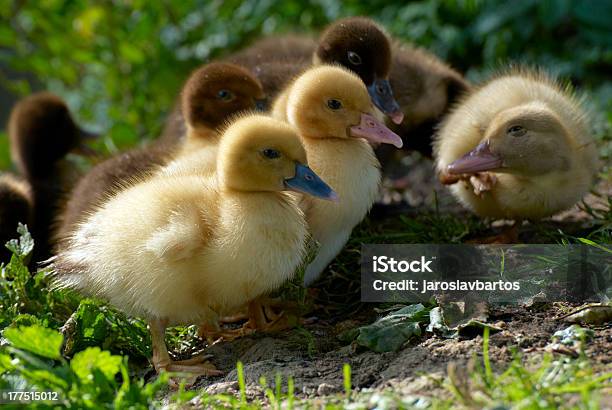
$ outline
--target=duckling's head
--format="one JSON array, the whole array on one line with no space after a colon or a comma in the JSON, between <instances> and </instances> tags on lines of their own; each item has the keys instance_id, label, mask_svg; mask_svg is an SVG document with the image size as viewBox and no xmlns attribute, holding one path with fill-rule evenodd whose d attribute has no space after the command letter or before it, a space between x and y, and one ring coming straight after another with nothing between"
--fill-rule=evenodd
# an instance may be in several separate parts
<instances>
[{"instance_id":1,"label":"duckling's head","mask_svg":"<svg viewBox=\"0 0 612 410\"><path fill-rule=\"evenodd\" d=\"M388 143L399 147L403 146L401 138L392 132L372 115L374 109L367 90L360 78L350 71L338 66L328 66L324 65L312 68L297 78L291 87L287 100L287 117L290 123L296 127L301 135L306 138L364 138L373 143Z\"/></svg>"},{"instance_id":2,"label":"duckling's head","mask_svg":"<svg viewBox=\"0 0 612 410\"><path fill-rule=\"evenodd\" d=\"M20 172L27 176L36 176L47 175L51 167L71 151L81 150L81 153L90 153L89 149L83 144L87 140L97 136L82 129L75 123L65 102L56 95L46 92L41 92L27 97L16 104L11 113L8 125L8 131L11 147L11 156Z\"/></svg>"},{"instance_id":3,"label":"duckling's head","mask_svg":"<svg viewBox=\"0 0 612 410\"><path fill-rule=\"evenodd\" d=\"M450 174L467 174L488 171L517 174L527 177L541 175L556 171L561 172L568 171L571 167L571 154L572 148L567 130L558 115L541 102L534 102L507 109L497 114L487 128L482 142L473 150L447 167Z\"/></svg>"},{"instance_id":4,"label":"duckling's head","mask_svg":"<svg viewBox=\"0 0 612 410\"><path fill-rule=\"evenodd\" d=\"M388 79L392 60L391 47L388 37L378 25L370 19L362 17L350 17L336 21L322 33L314 58L316 63L333 64L339 64L358 74L365 84L374 104L397 124L401 123L403 119L403 114L393 95Z\"/></svg>"},{"instance_id":5,"label":"duckling's head","mask_svg":"<svg viewBox=\"0 0 612 410\"><path fill-rule=\"evenodd\" d=\"M250 115L237 120L226 129L220 142L217 166L220 184L223 189L246 192L298 191L324 199L337 200L337 194L308 167L306 153L298 135L290 125L261 115Z\"/></svg>"},{"instance_id":6,"label":"duckling's head","mask_svg":"<svg viewBox=\"0 0 612 410\"><path fill-rule=\"evenodd\" d=\"M187 123L191 128L215 129L224 124L234 114L243 111L262 109L265 98L265 94L261 84L253 74L243 67L233 64L217 62L208 64L194 71L183 87L182 96L182 110Z\"/></svg>"}]
</instances>

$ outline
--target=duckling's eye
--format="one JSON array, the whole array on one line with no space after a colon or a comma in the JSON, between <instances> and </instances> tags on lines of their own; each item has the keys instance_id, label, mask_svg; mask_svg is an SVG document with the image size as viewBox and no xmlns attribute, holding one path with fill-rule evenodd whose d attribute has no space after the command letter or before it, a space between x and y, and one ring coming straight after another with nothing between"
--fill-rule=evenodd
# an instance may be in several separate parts
<instances>
[{"instance_id":1,"label":"duckling's eye","mask_svg":"<svg viewBox=\"0 0 612 410\"><path fill-rule=\"evenodd\" d=\"M524 127L520 126L512 126L508 128L507 133L508 134L514 137L519 137L525 135L526 131L526 130Z\"/></svg>"},{"instance_id":2,"label":"duckling's eye","mask_svg":"<svg viewBox=\"0 0 612 410\"><path fill-rule=\"evenodd\" d=\"M348 54L348 59L351 64L356 65L360 65L362 62L361 57L356 53L352 51L349 51Z\"/></svg>"},{"instance_id":3,"label":"duckling's eye","mask_svg":"<svg viewBox=\"0 0 612 410\"><path fill-rule=\"evenodd\" d=\"M279 151L271 148L267 148L262 151L263 156L269 159L275 159L280 157L281 155Z\"/></svg>"},{"instance_id":4,"label":"duckling's eye","mask_svg":"<svg viewBox=\"0 0 612 410\"><path fill-rule=\"evenodd\" d=\"M224 101L230 101L234 99L236 97L235 96L231 91L223 89L218 92L217 95L218 98Z\"/></svg>"},{"instance_id":5,"label":"duckling's eye","mask_svg":"<svg viewBox=\"0 0 612 410\"><path fill-rule=\"evenodd\" d=\"M339 100L335 99L330 99L327 101L327 105L330 109L335 110L339 110L341 107L342 109L342 104Z\"/></svg>"}]
</instances>

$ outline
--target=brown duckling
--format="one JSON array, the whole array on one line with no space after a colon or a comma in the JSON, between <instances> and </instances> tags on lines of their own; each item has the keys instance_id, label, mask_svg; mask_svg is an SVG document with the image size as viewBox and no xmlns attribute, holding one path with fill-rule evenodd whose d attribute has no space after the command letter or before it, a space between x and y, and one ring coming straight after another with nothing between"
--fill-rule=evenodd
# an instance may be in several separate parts
<instances>
[{"instance_id":1,"label":"brown duckling","mask_svg":"<svg viewBox=\"0 0 612 410\"><path fill-rule=\"evenodd\" d=\"M323 31L317 43L310 38L291 35L283 37L271 37L259 41L246 50L228 57L228 61L232 61L249 67L261 81L271 101L298 75L312 64L338 64L356 73L366 85L372 101L378 109L387 115L396 123L401 123L403 115L393 96L393 92L389 82L389 77L391 66L391 45L388 37L384 32L373 20L362 17L350 17L336 21Z\"/></svg>"},{"instance_id":2,"label":"brown duckling","mask_svg":"<svg viewBox=\"0 0 612 410\"><path fill-rule=\"evenodd\" d=\"M89 149L84 146L84 141L96 135L83 130L75 123L65 102L57 96L47 92L41 92L23 99L14 107L9 118L8 131L11 147L11 157L17 169L25 181L19 182L9 177L3 179L4 188L3 193L13 200L7 202L2 198L3 214L19 216L27 220L2 219L2 229L14 230L18 222L27 222L36 244L32 261L39 261L48 257L51 228L62 197L75 179L65 158L70 151L90 153ZM27 203L30 208L28 212L23 211ZM22 199L16 200L16 195ZM13 205L16 209L10 210Z\"/></svg>"},{"instance_id":3,"label":"brown duckling","mask_svg":"<svg viewBox=\"0 0 612 410\"><path fill-rule=\"evenodd\" d=\"M255 109L257 103L263 96L261 85L248 71L236 65L225 63L210 63L194 71L183 87L181 96L182 110L187 121L186 130L182 131L176 128L160 139L144 147L134 149L117 155L97 165L81 179L73 191L64 211L61 216L60 226L56 236L60 240L70 234L76 225L120 188L131 180L142 178L150 174L159 167L168 163L180 149L192 150L199 147L214 145L218 142L218 129L233 115L239 112ZM174 123L182 126L180 120Z\"/></svg>"},{"instance_id":4,"label":"brown duckling","mask_svg":"<svg viewBox=\"0 0 612 410\"><path fill-rule=\"evenodd\" d=\"M189 144L194 141L199 145L208 141L216 144L217 134L215 130L231 116L239 112L248 110L263 109L266 97L261 83L250 71L240 65L223 62L216 62L205 65L194 72L184 84L179 101L167 120L160 141L173 144L181 140L187 135L191 135L196 138L187 138Z\"/></svg>"},{"instance_id":5,"label":"brown duckling","mask_svg":"<svg viewBox=\"0 0 612 410\"><path fill-rule=\"evenodd\" d=\"M32 212L32 202L30 188L26 181L11 174L2 174L0 177L0 262L9 262L11 254L5 246L8 241L18 236L17 231L18 222L24 223L31 228Z\"/></svg>"}]
</instances>

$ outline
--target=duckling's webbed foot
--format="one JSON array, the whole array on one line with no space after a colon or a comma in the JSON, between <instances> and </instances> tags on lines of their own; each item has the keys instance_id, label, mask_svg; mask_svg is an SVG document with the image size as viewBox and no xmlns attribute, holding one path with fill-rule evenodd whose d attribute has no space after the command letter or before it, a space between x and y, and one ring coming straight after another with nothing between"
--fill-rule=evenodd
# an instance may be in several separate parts
<instances>
[{"instance_id":1,"label":"duckling's webbed foot","mask_svg":"<svg viewBox=\"0 0 612 410\"><path fill-rule=\"evenodd\" d=\"M288 314L287 311L297 308L296 302L283 301L278 299L261 298L249 303L249 320L246 325L253 327L258 331L265 332L277 332L295 327L298 323L299 319L296 320L293 316Z\"/></svg>"},{"instance_id":2,"label":"duckling's webbed foot","mask_svg":"<svg viewBox=\"0 0 612 410\"><path fill-rule=\"evenodd\" d=\"M203 355L180 361L174 361L169 356L165 342L165 330L167 326L167 321L162 319L155 319L150 322L150 330L152 338L152 347L153 353L152 362L155 369L158 373L164 371L182 373L188 373L194 376L198 376L202 375L209 376L215 376L222 375L223 372L215 368L213 364L207 361L210 356Z\"/></svg>"},{"instance_id":3,"label":"duckling's webbed foot","mask_svg":"<svg viewBox=\"0 0 612 410\"><path fill-rule=\"evenodd\" d=\"M478 173L474 175L470 176L469 180L472 185L474 189L474 195L480 196L483 192L490 191L496 183L498 179L494 175L490 173L485 172L483 173Z\"/></svg>"}]
</instances>

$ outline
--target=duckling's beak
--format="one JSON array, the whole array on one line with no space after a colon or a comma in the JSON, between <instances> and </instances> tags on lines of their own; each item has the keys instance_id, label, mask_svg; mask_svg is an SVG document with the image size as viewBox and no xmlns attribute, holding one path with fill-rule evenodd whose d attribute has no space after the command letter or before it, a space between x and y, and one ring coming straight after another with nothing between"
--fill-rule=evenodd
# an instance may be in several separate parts
<instances>
[{"instance_id":1,"label":"duckling's beak","mask_svg":"<svg viewBox=\"0 0 612 410\"><path fill-rule=\"evenodd\" d=\"M78 137L79 143L73 150L74 153L79 155L86 156L93 156L97 155L97 152L86 144L88 142L97 140L100 136L100 134L89 131L79 128L78 133Z\"/></svg>"},{"instance_id":2,"label":"duckling's beak","mask_svg":"<svg viewBox=\"0 0 612 410\"><path fill-rule=\"evenodd\" d=\"M96 140L100 137L100 133L96 133L80 128L79 131L79 139L85 141L89 141Z\"/></svg>"},{"instance_id":3,"label":"duckling's beak","mask_svg":"<svg viewBox=\"0 0 612 410\"><path fill-rule=\"evenodd\" d=\"M367 87L369 93L372 101L383 113L390 117L395 124L399 124L403 121L404 115L398 103L394 98L392 89L388 80L386 79L380 79L376 78L372 84Z\"/></svg>"},{"instance_id":4,"label":"duckling's beak","mask_svg":"<svg viewBox=\"0 0 612 410\"><path fill-rule=\"evenodd\" d=\"M284 181L285 187L289 190L308 194L318 198L337 202L339 201L339 197L335 191L330 187L315 173L307 166L302 164L296 163L295 176Z\"/></svg>"},{"instance_id":5,"label":"duckling's beak","mask_svg":"<svg viewBox=\"0 0 612 410\"><path fill-rule=\"evenodd\" d=\"M373 116L369 114L363 113L361 115L361 120L360 124L349 128L350 135L354 137L364 138L373 144L377 144L381 143L394 145L395 147L400 148L403 146L403 142L401 138L381 123Z\"/></svg>"},{"instance_id":6,"label":"duckling's beak","mask_svg":"<svg viewBox=\"0 0 612 410\"><path fill-rule=\"evenodd\" d=\"M498 154L492 152L490 148L490 143L488 139L478 145L475 149L448 165L447 170L449 174L467 174L494 170L502 167L503 163L502 157Z\"/></svg>"},{"instance_id":7,"label":"duckling's beak","mask_svg":"<svg viewBox=\"0 0 612 410\"><path fill-rule=\"evenodd\" d=\"M265 112L267 109L267 100L265 99L256 99L255 102L255 107L256 111Z\"/></svg>"}]
</instances>

